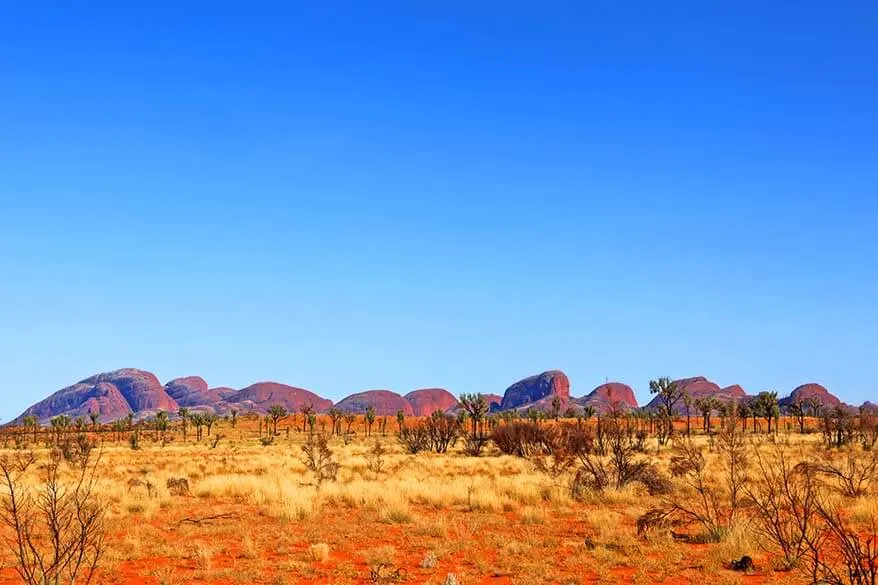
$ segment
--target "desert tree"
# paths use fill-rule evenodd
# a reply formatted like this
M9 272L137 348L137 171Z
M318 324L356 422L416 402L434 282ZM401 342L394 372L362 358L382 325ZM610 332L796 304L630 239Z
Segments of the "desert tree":
M37 416L29 415L22 418L22 423L26 429L32 429L33 435L33 442L36 443L37 441L38 421Z
M204 414L200 413L190 414L188 417L193 427L195 427L196 433L196 440L201 441L203 435L202 430L206 423L206 419Z
M555 395L552 399L551 404L551 417L556 421L559 419L562 407L562 402L559 396Z
M366 409L365 414L365 420L367 428L367 436L371 436L371 428L375 421L376 415L376 411L373 405L369 405Z
M156 435L164 439L165 433L167 431L169 422L168 413L160 409L155 416L154 423L155 427Z
M815 418L821 417L820 416L824 406L820 398L816 396L812 396L812 397L805 401L812 417Z
M183 436L184 441L188 440L187 439L188 431L188 425L190 413L189 409L185 407L180 407L177 414L181 421L181 428Z
M660 444L666 444L673 434L673 423L676 413L677 404L681 401L684 393L682 388L668 377L663 377L649 382L650 394L656 394L659 400L659 412L662 418L664 428L659 437Z
M334 407L328 410L328 414L330 418L332 427L332 434L336 435L340 434L340 423L343 416L343 412L339 409Z
M767 433L771 435L772 429L772 421L779 417L778 401L776 392L762 391L755 398L753 404L753 409L761 417L766 420L767 426Z
M351 434L351 429L356 421L356 414L352 412L348 412L343 414L343 419L346 425L345 430L344 436L347 441Z
M307 427L310 415L314 413L314 409L313 404L309 403L302 403L299 408L299 409L303 416L303 422L302 433L306 432L306 427Z
M709 398L697 398L694 402L695 409L702 415L702 427L704 432L709 433L710 431L710 422L713 406Z
M751 415L751 406L749 398L745 398L740 400L737 404L737 417L741 422L743 432L746 432L747 421Z
M61 414L50 419L50 425L54 431L56 436L55 440L59 441L65 432L68 430L72 423L72 419L69 415Z
M231 424L232 428L236 428L237 424L238 416L239 413L237 409L231 409L229 412Z
M405 425L405 412L402 410L398 410L396 417L398 427L398 431L401 435L403 429Z
M481 452L488 439L484 431L484 422L489 410L488 403L483 394L463 394L460 399L461 408L466 412L471 423L471 433L467 440L466 451L468 454L478 456Z
M821 418L821 429L828 446L841 447L854 440L856 430L854 424L853 417L844 406L839 404L824 412Z
M316 422L317 422L317 415L312 412L308 414L307 418L308 430L310 435L314 435Z
M98 428L98 423L100 415L97 411L89 410L88 415L91 421L93 431L97 432Z
M686 435L691 437L691 412L693 405L693 398L688 392L684 392L682 399L686 415Z
M213 425L217 423L219 419L216 413L210 412L204 415L204 425L207 431L207 436L210 437Z
M471 423L471 434L474 438L478 433L479 427L482 423L487 415L489 410L489 406L483 394L463 394L460 398L460 403L461 407L467 414Z
M797 399L787 406L788 411L795 419L798 425L800 434L805 434L805 421L807 414L807 406L804 401Z
M279 404L274 404L268 410L268 415L272 422L272 434L276 436L278 423L282 420L286 419L289 415L287 409L283 406Z

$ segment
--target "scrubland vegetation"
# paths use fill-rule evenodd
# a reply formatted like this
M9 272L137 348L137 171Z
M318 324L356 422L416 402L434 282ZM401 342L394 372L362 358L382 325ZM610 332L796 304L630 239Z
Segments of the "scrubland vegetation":
M101 425L95 421L59 421L43 430L32 422L4 429L0 469L4 548L0 581L11 583L436 583L680 583L685 582L875 584L878 576L877 420L869 411L856 415L838 410L784 416L765 398L767 420L735 405L713 405L697 418L675 414L673 404L654 414L581 411L490 415L479 396L466 396L460 417L439 413L427 418L365 416L272 410L268 416L238 415L207 421L201 414ZM658 382L655 392L674 392Z

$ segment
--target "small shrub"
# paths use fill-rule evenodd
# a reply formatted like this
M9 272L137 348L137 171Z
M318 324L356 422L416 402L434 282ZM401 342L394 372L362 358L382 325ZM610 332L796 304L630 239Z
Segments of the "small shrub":
M412 424L402 427L399 436L399 440L408 453L412 454L416 454L428 449L430 446L430 439L428 431L423 423L419 423Z
M335 481L340 466L333 458L333 452L328 446L326 438L321 434L316 435L311 434L301 448L304 454L303 461L306 466L313 474L318 486L325 481Z
M380 441L377 439L372 447L366 455L367 467L370 471L376 475L380 474L385 464L385 457L386 451Z

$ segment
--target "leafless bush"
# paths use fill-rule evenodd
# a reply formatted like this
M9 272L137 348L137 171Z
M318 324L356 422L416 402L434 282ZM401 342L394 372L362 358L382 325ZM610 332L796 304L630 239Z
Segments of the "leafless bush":
M755 480L746 486L745 492L753 507L753 525L756 531L782 555L785 568L789 569L798 567L807 554L816 554L822 544L823 534L818 518L820 486L813 466L796 464L784 448L776 446L770 454L763 454L757 449L753 450Z
M852 447L841 456L836 458L831 452L825 453L820 460L809 464L813 466L813 470L821 476L829 480L832 486L844 496L853 498L867 494L878 469L878 452L871 452L861 453Z
M405 426L400 429L399 440L405 449L411 454L416 454L430 448L430 438L429 433L426 427L423 423L418 422Z
M820 500L817 505L817 515L822 525L823 532L817 542L809 543L809 571L812 582L830 585L875 585L878 581L878 525L873 517L868 530L860 531L851 526L837 507Z
M670 465L670 471L672 476L681 480L683 488L665 498L663 505L649 511L642 518L642 523L647 525L654 524L654 518L682 520L686 522L696 522L704 529L703 540L718 541L726 531L728 527L724 520L722 495L719 487L710 483L706 460L701 450L689 437L677 441L674 445Z
M316 482L318 486L324 481L335 481L340 466L333 458L333 452L329 447L325 436L321 434L310 434L307 440L301 447L304 454L303 461L308 469L314 474Z
M726 410L728 415L722 421L719 433L716 438L716 446L720 455L723 474L723 482L728 501L728 524L733 525L741 509L744 490L748 481L748 472L750 464L750 460L743 430L738 425L740 408L733 402Z
M643 457L638 453L636 440L630 428L620 420L614 419L600 423L601 433L592 435L591 430L570 426L562 435L570 453L574 454L579 464L571 484L571 494L575 497L580 497L585 490L602 491L607 488L620 489L634 482L644 483L650 491L664 492L667 488L666 482L662 480L661 475L648 458Z
M66 474L63 463L65 456L60 450L54 450L46 464L41 468L42 478L38 487L31 487L25 477L37 459L31 454L18 453L0 457L0 483L4 490L0 521L13 534L6 540L16 560L16 569L21 580L28 585L55 585L91 582L104 554L106 504L98 499L94 491L98 476L97 471L101 456L93 456L90 450L75 458Z

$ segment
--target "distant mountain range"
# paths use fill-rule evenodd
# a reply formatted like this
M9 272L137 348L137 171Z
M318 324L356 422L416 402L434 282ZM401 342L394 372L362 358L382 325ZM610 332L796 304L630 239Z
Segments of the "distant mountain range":
M275 382L259 382L238 390L227 387L211 387L202 377L192 376L173 379L163 385L154 374L143 370L127 368L92 376L58 391L27 409L16 421L26 416L35 416L42 424L61 414L73 417L85 417L95 411L102 423L133 415L140 420L163 410L175 415L182 407L194 412L211 412L222 415L232 411L266 413L272 405L281 405L291 411L299 411L303 405L309 405L317 412L325 412L334 407L346 412L364 412L371 405L379 416L395 416L399 410L410 416L426 416L436 410L457 411L458 399L447 390L440 388L418 389L403 395L387 390L369 390L352 394L335 404L311 391ZM638 404L632 388L620 382L606 382L580 398L571 397L569 378L560 370L552 370L514 382L503 395L485 394L493 411L551 410L557 401L563 410L590 406L599 414L614 408L636 409ZM750 395L739 385L723 387L701 376L676 380L693 399L714 397L721 401L745 399ZM799 400L815 399L825 406L841 405L840 400L820 384L808 383L800 386L779 401L782 407ZM650 409L657 407L659 399L655 398L643 408Z

